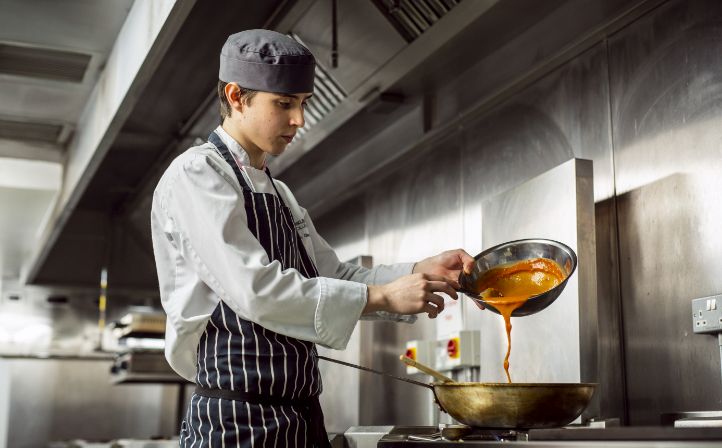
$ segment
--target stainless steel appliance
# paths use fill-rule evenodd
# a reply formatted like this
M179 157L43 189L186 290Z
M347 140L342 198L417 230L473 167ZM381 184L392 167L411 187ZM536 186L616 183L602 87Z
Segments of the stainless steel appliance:
M501 447L518 446L524 448L548 448L557 447L566 448L611 447L625 448L630 447L694 447L698 448L719 447L722 442L722 428L677 428L660 426L656 427L570 427L554 429L541 429L526 431L490 430L474 429L460 440L444 440L441 435L444 429L431 426L396 426L383 433L376 432L376 438L370 428L352 428L345 434L347 446L357 448L375 447L383 448L432 447ZM382 427L377 429L383 431L387 429Z
M111 379L113 383L187 383L187 381L174 372L166 360L162 351L148 350L134 350L117 355L111 368Z

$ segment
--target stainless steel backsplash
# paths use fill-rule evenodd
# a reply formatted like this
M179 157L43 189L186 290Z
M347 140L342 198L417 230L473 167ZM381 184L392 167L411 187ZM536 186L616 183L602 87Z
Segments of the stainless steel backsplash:
M719 409L722 404L720 362L716 338L691 334L690 300L722 291L722 278L717 271L722 250L720 198L722 194L722 55L722 4L713 0L689 2L678 0L651 6L648 11L621 28L594 36L580 52L539 78L481 109L448 139L426 151L407 158L359 189L353 207L339 206L315 220L320 232L349 256L367 253L379 264L417 259L446 248L463 247L473 254L481 249L481 201L575 157L593 160L596 226L600 405L602 417L619 417L632 424L658 424L661 412ZM481 62L455 82L436 91L438 120L458 120L474 98L491 97L500 84L487 81L518 77L526 69L513 62L557 41L568 28L558 15L559 31L546 37L533 29ZM424 390L371 377L360 395L361 424L430 424L430 398ZM402 375L404 369L395 358L409 339L436 337L434 325L422 317L414 326L382 324L372 339L359 341L368 365ZM466 309L467 327L473 317Z

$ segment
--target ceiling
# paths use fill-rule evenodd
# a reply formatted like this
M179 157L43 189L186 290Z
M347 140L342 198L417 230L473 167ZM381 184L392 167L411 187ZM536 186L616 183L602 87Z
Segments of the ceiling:
M58 125L63 128L54 140L45 138L41 140L56 145L60 150L74 128L91 91L107 58L119 31L134 0L65 0L61 2L50 0L3 0L0 4L0 61L0 119L20 123L40 125ZM20 140L33 141L32 135L28 135Z
M50 0L3 0L0 4L0 179L0 265L2 277L18 277L23 263L29 257L38 241L38 234L48 218L60 187L64 147L77 125L80 115L104 65L118 33L134 0L65 0L61 2Z

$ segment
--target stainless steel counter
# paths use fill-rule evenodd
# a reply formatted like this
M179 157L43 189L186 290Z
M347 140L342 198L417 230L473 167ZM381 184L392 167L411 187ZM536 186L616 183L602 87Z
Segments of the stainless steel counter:
M406 427L398 426L382 436L376 445L367 445L383 448L428 447L503 447L516 446L530 448L616 447L620 448L635 447L699 447L719 447L722 443L722 428L713 428L683 429L668 427L628 427L598 428L566 428L542 430L533 430L526 432L475 430L470 436L461 441L431 440L420 440L424 438L431 439L438 429L434 427ZM348 445L361 448L365 445Z

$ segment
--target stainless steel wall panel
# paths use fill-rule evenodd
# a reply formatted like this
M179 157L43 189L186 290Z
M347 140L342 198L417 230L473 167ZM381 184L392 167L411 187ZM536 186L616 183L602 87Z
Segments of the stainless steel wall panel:
M8 427L10 412L10 400L6 399L0 399L0 448L7 448L8 436ZM0 397L10 397L10 387L11 383L10 378L10 370L8 361L0 358Z
M495 32L482 40L470 39L462 45L469 47L457 50L465 55L473 54L478 56L474 66L460 73L454 80L439 88L439 107L435 125L455 119L458 114L482 101L489 103L504 101L498 97L506 97L519 91L522 86L537 83L536 79L556 65L569 65L565 62L575 56L563 52L574 48L577 42L583 50L592 42L601 40L603 26L614 26L615 21L633 11L641 4L652 2L621 0L580 0L566 1L548 0L543 2L511 1L501 2L496 9L503 11L507 8L513 19L504 14L489 23L483 23L480 33L492 28Z
M444 250L461 247L463 239L460 168L461 140L454 137L432 154L424 154L404 161L396 171L389 173L368 189L366 196L366 224L370 254L374 256L375 264L416 261ZM428 390L382 378L372 378L378 385L374 394L363 397L376 405L373 421L363 424L431 424L435 410L432 398ZM436 335L435 322L420 314L418 320L414 325L402 324L379 323L374 326L375 356L371 367L401 375L406 371L404 365L399 362L398 357L405 349L405 341L417 339L434 339Z
M462 176L464 188L464 208L483 215L480 204L485 199L522 183L573 157L593 159L594 196L597 203L605 203L614 193L614 181L605 44L599 44L514 96L464 130L466 140L462 156ZM624 413L621 344L619 317L619 297L615 288L609 286L617 284L615 266L605 260L597 269L598 321L598 374L601 415L607 417L621 417ZM616 252L615 223L609 218L596 223L596 244L605 248L603 257ZM473 320L470 313L467 317L467 328L489 331L479 320ZM467 240L474 240L468 233L473 231L468 224L465 230Z
M160 435L169 437L175 434L177 388L173 386L147 385L131 385L113 386L109 384L108 373L110 362L91 361L19 360L9 360L2 363L10 372L11 389L9 396L1 396L0 400L11 400L8 427L8 446L15 448L34 448L48 446L49 441L80 439L100 441L118 438L148 438Z
M612 198L614 190L606 45L600 43L498 106L431 150L399 163L399 167L372 185L365 185L366 233L369 253L377 263L388 263L423 257L444 249L461 246L472 252L481 249L481 200L517 185L573 157L593 159L595 200L601 205L594 237L603 250L598 253L597 285L599 328L598 339L601 416L622 417L624 412L618 290L615 260L616 249L615 218ZM376 378L369 378L378 384L373 393L363 394L361 399L375 404L372 414L360 413L363 424L418 424L431 422L433 411L426 391ZM404 372L396 358L406 340L436 337L434 326L423 317L413 327L400 324L373 324L373 342L361 341L361 353L372 352L367 358L373 367L397 373ZM476 307L463 300L466 328L483 330ZM330 240L343 242L343 234L352 234L351 230L341 230ZM392 133L400 123L390 123L384 133ZM325 215L345 214L342 207Z
M715 338L691 334L690 299L719 293L722 288L722 278L717 271L722 245L722 235L719 231L722 159L722 58L722 4L713 0L701 1L671 1L614 36L609 43L612 114L618 198L621 288L623 306L630 419L633 424L655 424L663 412L719 409L722 398L717 342Z
M620 296L616 198L612 198L595 203L597 287L597 300L599 320L598 335L598 366L600 386L595 399L599 400L600 413L604 418L617 417L623 422L628 422L627 393L625 372L621 301Z
M352 426L364 424L361 415L372 414L377 406L366 398L369 394L373 394L376 389L369 374L350 368L320 360L319 367L322 377L324 391L320 399L324 411L326 428L331 433L342 433ZM365 210L363 198L357 197L345 202L332 213L324 216L313 223L317 230L334 248L340 260L349 260L368 253L368 246L365 234ZM318 347L319 354L356 364L366 365L371 362L362 358L362 349L374 348L373 322L359 322L356 327L345 349L341 351Z
M476 202L514 186L574 157L593 160L595 200L611 197L613 190L613 170L610 137L607 78L604 46L600 44L542 79L465 128L464 168L465 204Z
M498 61L499 72L488 73L489 61L479 64L435 94L438 104L436 120L452 120L487 95L499 102L474 120L464 115L465 127L452 137L454 148L460 147L458 170L437 168L438 186L460 197L458 218L462 245L471 251L481 249L481 201L515 186L573 157L594 160L599 372L601 416L625 418L625 392L628 397L630 423L657 423L660 412L717 409L722 401L717 343L713 338L691 334L689 314L690 299L720 292L722 279L715 270L722 247L717 203L722 189L719 173L722 166L720 61L722 5L710 0L693 2L671 1L646 13L607 40L600 34L598 44L521 90L498 92L500 72L507 69L509 79L522 69ZM426 218L444 194L438 193L430 199L418 194L420 177L432 174L420 165L458 164L449 158L445 142L421 155L427 162L410 162L374 186L366 186L366 234L370 256L381 262L399 261L401 253L419 255L431 235L441 234L445 245L455 241L444 236L454 225ZM423 321L414 326L382 325L374 348L377 366L400 369L394 356L404 340L432 336L433 328ZM380 404L396 399L395 391L412 393L410 407L386 406L375 423L423 422L425 413L416 407L426 399L394 384L371 399ZM538 34L539 41L527 49L526 57L555 39ZM482 327L467 308L467 329ZM618 5L591 13L593 17L608 17ZM565 8L580 7L572 1L555 12L557 23ZM554 51L542 51L540 58L550 58ZM513 55L514 43L503 49Z
M319 233L334 249L340 260L350 260L361 255L369 254L365 220L365 204L363 196L357 196L346 201L340 206L335 208L333 213L328 213L312 222Z
M483 201L483 240L485 247L525 238L549 238L567 244L576 252L578 259L577 271L570 277L564 290L552 306L537 314L513 320L511 364L510 374L515 382L597 382L597 332L596 265L591 161L573 158L520 185ZM477 318L481 320L481 381L502 382L506 380L502 362L507 346L503 319L493 313L477 313ZM590 406L585 412L591 417L598 417L598 410Z

